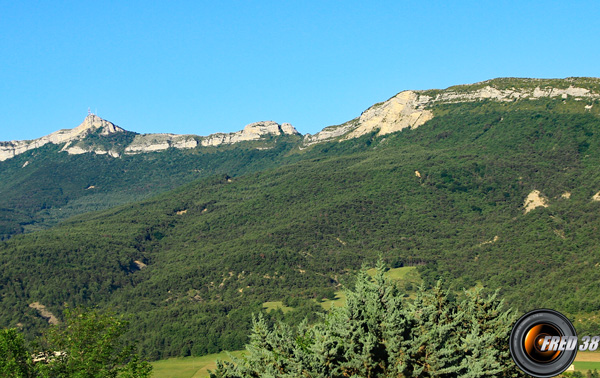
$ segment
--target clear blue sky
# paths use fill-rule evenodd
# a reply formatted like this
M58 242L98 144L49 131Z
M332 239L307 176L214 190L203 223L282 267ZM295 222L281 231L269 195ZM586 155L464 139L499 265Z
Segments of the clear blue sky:
M0 0L0 140L33 139L62 128L74 128L86 117L88 106L99 115L129 130L142 133L161 132L204 134L238 131L247 123L263 120L292 123L302 133L314 133L328 125L342 123L359 115L366 108L405 89L440 88L505 76L534 77L600 76L600 1L362 1L18 1Z

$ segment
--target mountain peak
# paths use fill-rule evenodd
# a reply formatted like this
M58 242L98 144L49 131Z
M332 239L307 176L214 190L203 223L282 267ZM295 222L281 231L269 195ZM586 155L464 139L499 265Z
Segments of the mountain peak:
M298 131L289 123L282 123L281 125L273 121L259 121L261 122L256 122L246 125L242 131L243 134L247 134L268 135L268 134L275 135L289 134L290 135L299 135Z
M96 130L101 129L101 135L107 135L125 131L124 129L111 123L92 113L90 113L79 126L71 130L75 135L79 135L84 133L88 133Z
M28 141L17 141L5 142L0 145L0 161L4 161L29 150L40 147L48 143L59 144L66 143L65 148L72 142L77 140L81 140L91 133L100 130L100 135L108 135L126 131L110 122L105 120L94 114L90 113L79 126L72 129L63 129L37 139Z

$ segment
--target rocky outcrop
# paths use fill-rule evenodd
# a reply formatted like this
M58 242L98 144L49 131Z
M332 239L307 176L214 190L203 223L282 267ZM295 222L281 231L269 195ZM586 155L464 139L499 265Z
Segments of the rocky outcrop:
M100 135L107 135L124 131L125 130L93 114L87 116L80 125L73 129L66 129L60 130L48 135L34 140L26 141L13 141L0 143L0 161L4 161L29 150L43 146L49 143L58 144L67 143L82 139L91 133L100 130ZM70 153L76 154L80 153L80 149L74 148Z
M303 145L306 146L335 139L344 135L356 129L357 125L357 118L344 124L335 126L329 126L325 128L319 132L313 135L309 134L305 134L303 141Z
M289 123L278 124L272 121L264 121L250 124L240 131L232 133L218 133L204 137L193 135L181 135L164 133L136 135L133 141L128 145L124 146L124 153L128 155L166 150L170 148L185 149L195 148L200 144L204 146L217 146L223 144L232 144L237 142L259 140L270 135L299 135L298 131ZM0 142L0 162L32 149L43 146L48 143L59 144L65 143L60 151L73 155L92 153L111 156L116 158L120 156L119 152L114 150L107 151L104 147L88 145L81 141L92 132L100 131L100 135L106 135L125 131L125 130L93 114L87 117L82 124L73 129L61 130L44 137L31 141Z
M547 199L541 195L540 191L534 190L529 193L523 204L524 212L527 213L533 210L538 207L548 207L549 205Z
M304 145L309 145L342 137L340 140L346 140L358 137L377 130L379 135L383 135L399 131L407 127L415 128L423 124L433 118L433 113L425 108L431 97L422 95L414 91L403 91L385 102L374 105L362 113L360 117L344 124L337 126L330 126L324 129L320 132L314 135L307 134L304 138Z
M43 318L47 320L49 324L54 325L60 324L59 323L59 321L54 314L49 311L44 305L38 302L34 302L30 304L29 303L29 307L34 309L38 311Z
M160 134L145 134L136 136L130 145L126 147L125 152L127 154L133 154L160 151L165 150L172 147L181 149L190 148L194 148L199 144L193 135Z
M295 128L289 123L278 124L272 121L264 121L250 124L245 126L243 130L232 133L218 133L203 137L191 135L161 134L148 134L136 136L134 140L125 150L125 154L131 154L164 150L171 147L180 149L195 148L199 144L204 147L209 146L216 146L224 144L231 144L246 141L258 140L269 135L295 135L299 134Z
M112 157L120 157L120 154L116 151L112 150L108 151L102 149L96 146L88 146L72 145L72 143L77 143L77 141L68 141L59 152L66 152L71 155L78 155L88 153L94 153L99 155L103 155L107 154Z
M498 101L511 101L521 99L537 99L545 97L556 97L567 98L570 96L577 98L600 98L600 94L591 92L589 89L570 86L564 89L548 87L541 88L537 87L530 89L519 88L505 89L500 90L489 85L480 89L470 92L447 90L433 97L430 97L429 102L434 103L445 103L466 102L475 101L483 99L490 99Z
M521 81L528 86L520 87L516 86L508 89L499 89L495 87L495 80L469 85L453 87L445 90L411 91L403 91L385 102L377 104L363 112L361 116L343 124L334 126L329 126L314 135L306 134L303 140L303 145L308 146L316 143L334 140L342 141L358 137L377 130L378 135L383 135L409 128L416 128L433 118L433 113L430 109L432 105L440 103L450 103L471 102L483 100L508 101L527 99L533 100L546 97L553 98L557 97L565 99L572 97L576 100L600 98L600 93L593 92L589 89L571 85L565 88L556 88L545 84L546 81L539 79L515 79L516 82ZM586 110L591 110L593 105L584 105Z
M417 93L412 91L404 91L393 97L389 100L379 105L375 105L364 112L358 119L358 126L343 139L349 139L359 137L375 130L379 130L378 135L383 135L399 131L408 127L415 128L423 124L427 121L433 118L433 113L429 110L423 109L427 103L426 96L421 96Z
M278 124L272 121L263 121L246 125L243 130L232 133L221 133L213 134L202 139L201 144L203 146L217 146L223 144L231 144L244 141L249 141L258 140L269 135L299 135L298 131L289 123Z

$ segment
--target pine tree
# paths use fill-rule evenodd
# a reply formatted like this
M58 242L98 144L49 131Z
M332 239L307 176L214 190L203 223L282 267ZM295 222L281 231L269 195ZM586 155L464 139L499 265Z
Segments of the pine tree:
M281 377L357 377L512 377L523 376L513 363L508 352L508 337L515 318L510 310L503 310L503 304L496 295L486 296L478 289L466 292L464 299L458 302L439 283L429 290L420 289L413 302L405 300L401 291L385 277L383 263L379 261L374 278L369 277L364 268L359 274L354 290L347 292L347 304L341 308L334 308L313 326L304 322L294 329L280 323L270 329L262 316L255 319L246 355L242 358L233 358L233 362L218 362L217 370L211 373L212 378Z

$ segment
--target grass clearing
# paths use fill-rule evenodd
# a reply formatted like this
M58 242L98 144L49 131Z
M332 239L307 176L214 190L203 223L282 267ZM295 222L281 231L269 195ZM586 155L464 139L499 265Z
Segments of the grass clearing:
M230 361L227 351L219 353L198 357L187 357L173 358L152 362L153 369L152 378L202 378L209 377L208 370L212 370L216 369L216 360L223 360ZM229 353L236 357L241 357L245 351L235 351Z
M263 304L263 308L268 312L279 309L284 313L291 311L295 308L289 307L284 305L282 301L271 301L269 302L264 302Z
M404 289L408 288L409 297L414 299L417 287L423 282L419 274L414 266L410 267L392 268L385 272L385 276L394 281L399 282ZM333 307L343 307L346 301L346 296L344 290L335 291L335 299L331 300L326 300L320 303L325 310L329 310ZM367 270L367 274L371 276L375 276L376 268Z
M577 361L577 359L574 363L575 369L577 371L581 371L583 372L596 369L596 370L600 371L600 362L585 362Z
M580 371L584 372L589 370L593 370L595 369L600 371L600 352L579 351L576 356L574 363L576 371Z
M345 305L346 301L346 296L345 291L341 290L335 292L335 299L331 300L325 300L319 304L326 310L330 310L333 307L341 307Z

